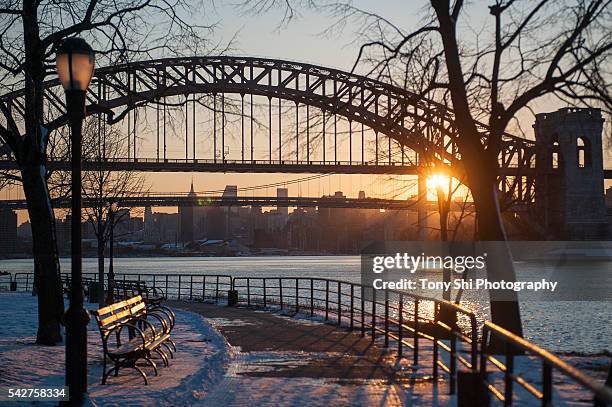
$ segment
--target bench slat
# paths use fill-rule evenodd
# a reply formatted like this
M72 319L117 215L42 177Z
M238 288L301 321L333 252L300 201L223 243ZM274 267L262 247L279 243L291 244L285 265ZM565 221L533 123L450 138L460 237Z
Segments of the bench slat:
M136 303L142 301L142 297L139 295L136 296L110 305L109 305L98 310L97 309L97 313L101 315L104 314L111 313L116 310L122 308L124 308L131 305L131 304Z

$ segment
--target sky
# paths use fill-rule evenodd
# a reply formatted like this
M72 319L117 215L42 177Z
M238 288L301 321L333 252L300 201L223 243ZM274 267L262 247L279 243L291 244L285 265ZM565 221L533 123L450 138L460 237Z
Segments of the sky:
M354 29L347 27L341 31L336 30L332 35L324 35L325 30L337 24L336 20L320 10L301 10L299 16L289 24L281 27L283 10L273 9L257 14L247 12L231 2L205 2L203 7L193 13L207 23L216 22L216 27L210 38L211 43L225 44L232 41L231 54L238 55L267 57L299 61L346 70L350 70L357 54ZM147 176L151 191L168 192L188 192L192 180L196 191L218 190L229 184L241 187L287 181L308 176L301 174L292 175L274 174L185 174L169 173ZM358 191L364 189L368 195L392 197L398 193L397 180L391 180L386 176L334 176L322 177L314 181L288 185L290 195L317 196L342 190L349 196L356 196ZM423 16L425 0L411 1L388 0L376 2L360 0L353 3L357 6L375 11L406 30L416 27ZM485 7L473 7L478 4L487 5L491 2L478 0L471 3L468 20L472 26L481 26L488 17ZM19 188L6 189L0 192L0 197L18 198L23 196ZM266 188L250 194L275 195L275 188ZM536 106L540 111L553 110L560 106ZM410 191L414 182L408 181L400 189ZM26 220L26 213L19 213L19 222ZM531 123L527 123L524 128L531 129Z

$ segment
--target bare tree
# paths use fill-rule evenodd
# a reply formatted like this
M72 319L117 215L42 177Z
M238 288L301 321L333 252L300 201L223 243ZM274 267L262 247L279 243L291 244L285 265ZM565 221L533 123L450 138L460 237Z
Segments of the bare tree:
M98 164L98 168L94 168L83 173L82 195L90 204L86 207L84 213L94 232L97 241L98 271L99 281L104 283L104 254L106 245L114 226L121 222L129 212L121 206L122 198L147 192L145 178L141 173L130 171L113 171L104 167L104 161L126 157L126 145L123 141L124 136L117 127L108 126L97 117L93 116L86 121L83 133L89 147L84 152L84 156L90 161ZM104 289L100 288L99 293L99 302L101 308L105 305ZM118 204L112 209L117 216L109 216L110 206L114 203Z
M507 241L501 214L498 181L500 174L499 158L505 132L513 129L520 130L520 117L531 112L537 101L559 101L575 106L600 108L609 113L612 107L610 72L606 64L612 48L611 0L605 0L491 0L489 8L490 19L480 27L473 27L473 15L483 7L482 3L469 4L461 0L430 0L425 9L422 24L415 29L406 30L392 18L357 8L350 2L265 0L244 2L252 11L263 12L273 6L285 7L285 18L289 20L300 16L295 10L300 7L315 7L339 18L332 30L355 27L360 48L354 69L360 69L365 73L409 90L423 98L446 106L456 131L451 135L458 154L453 170L456 177L465 176L465 183L470 189L477 213L478 239L485 241ZM507 292L506 301L491 301L492 320L518 334L523 334L516 294ZM515 275L510 254L507 245L496 250L494 264L488 265L491 280L515 280Z
M170 52L174 55L198 52L207 43L203 38L210 28L193 23L184 17L198 18L197 3L186 0L79 0L71 1L35 0L1 0L0 5L0 89L5 93L18 89L24 89L24 115L12 110L4 103L0 103L0 149L9 149L19 166L21 180L28 206L28 213L32 224L35 273L38 290L38 343L52 345L61 341L60 322L63 312L63 304L53 211L49 195L46 164L47 150L51 133L66 122L65 116L48 123L43 95L43 81L54 73L54 58L56 50L63 38L79 35L85 37L97 51L98 65L107 65Z

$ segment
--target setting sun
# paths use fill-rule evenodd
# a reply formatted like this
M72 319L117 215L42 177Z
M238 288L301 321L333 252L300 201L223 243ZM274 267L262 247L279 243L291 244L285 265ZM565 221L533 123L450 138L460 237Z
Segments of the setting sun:
M432 174L426 179L427 188L434 191L438 188L442 188L444 190L448 189L449 181L449 177L444 175L438 174Z

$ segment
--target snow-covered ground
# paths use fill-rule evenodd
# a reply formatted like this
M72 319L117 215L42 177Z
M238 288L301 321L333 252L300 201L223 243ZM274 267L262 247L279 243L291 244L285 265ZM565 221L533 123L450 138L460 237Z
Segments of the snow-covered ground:
M355 380L350 382L318 377L261 377L247 374L252 371L278 366L303 364L314 359L331 362L336 355L332 353L284 352L245 352L229 345L214 326L245 324L249 321L204 318L200 315L176 309L177 323L172 335L179 349L169 367L159 367L160 375L156 377L149 368L149 386L145 386L137 373L128 369L121 371L117 378L111 376L107 385L100 385L102 370L102 353L101 340L95 322L90 322L88 339L89 405L96 406L191 406L198 405L215 407L234 406L387 406L403 405L426 406L454 406L457 398L447 395L447 381L434 384L430 377L431 367L431 345L422 341L420 366L415 370L407 359L397 360L397 368L404 380L395 383L373 380ZM64 379L64 346L46 347L34 345L37 321L36 297L23 293L0 292L0 392L10 387L29 387L62 386ZM555 374L555 397L560 405L577 405L590 404L589 395L565 377ZM609 358L603 355L597 357L568 356L562 358L600 381L605 380ZM528 378L530 382L541 388L540 367L536 360L521 356L515 361L516 372ZM518 405L540 405L534 399L529 397L516 384ZM303 324L321 324L320 316L310 318L299 314L295 319ZM500 374L490 377L499 384Z
M88 362L89 406L161 405L188 406L200 403L214 385L222 379L228 357L226 340L197 314L176 310L177 322L172 334L178 349L168 368L158 362L159 376L155 376L150 368L145 370L149 378L149 385L145 386L136 371L129 369L121 370L118 377L110 377L106 385L101 385L102 363L102 349L101 340L95 321L90 322L88 336ZM0 297L0 391L7 391L8 387L29 387L62 386L64 381L64 346L47 347L35 345L37 318L37 308L36 297L23 293L13 293L1 292Z

